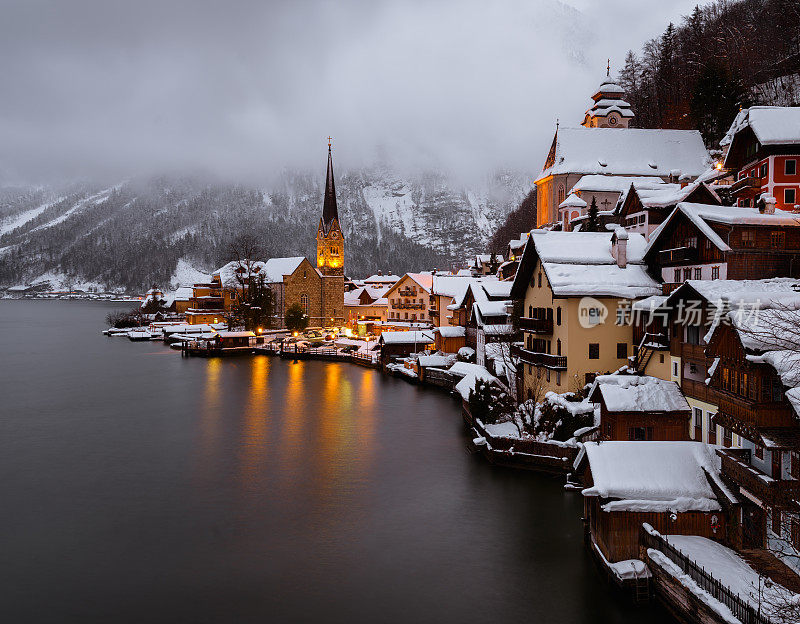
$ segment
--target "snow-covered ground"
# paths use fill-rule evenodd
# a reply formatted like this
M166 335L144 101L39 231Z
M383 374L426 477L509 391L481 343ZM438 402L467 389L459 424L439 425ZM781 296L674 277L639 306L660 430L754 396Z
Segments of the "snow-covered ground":
M59 198L53 201L45 203L39 206L7 218L0 222L0 236L12 231L24 225L37 217L43 212L63 199Z
M700 536L666 535L667 541L696 563L701 566L741 598L757 608L759 601L759 574L732 550L712 540ZM779 604L793 594L776 583L767 588L762 577L761 588L764 603Z
M179 287L184 287L191 286L196 283L208 282L210 279L210 275L196 268L183 258L178 260L176 268L171 277L169 288L176 291Z

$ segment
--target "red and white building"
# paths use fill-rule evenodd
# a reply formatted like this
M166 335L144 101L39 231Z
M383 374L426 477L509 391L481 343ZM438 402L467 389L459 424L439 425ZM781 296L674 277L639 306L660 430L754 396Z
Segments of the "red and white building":
M800 108L758 106L740 111L721 144L728 147L724 163L725 168L734 171L736 180L730 189L737 206L755 206L761 194L765 193L774 197L778 209L790 211L800 211Z

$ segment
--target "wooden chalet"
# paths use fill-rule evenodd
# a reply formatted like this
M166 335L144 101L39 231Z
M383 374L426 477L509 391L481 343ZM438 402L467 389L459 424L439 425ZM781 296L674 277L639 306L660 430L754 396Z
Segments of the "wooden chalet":
M653 232L644 259L653 274L662 278L664 294L668 294L686 280L706 280L727 279L736 280L775 277L794 277L800 275L800 215L775 210L766 204L762 209L686 203L678 204L666 220Z
M722 460L722 476L738 491L743 502L742 513L737 522L735 545L741 548L762 548L779 538L792 543L798 555L797 568L800 568L800 403L789 401L788 395L800 397L800 341L790 335L779 346L765 336L773 334L771 328L791 320L793 313L768 309L760 311L757 329L751 322L730 314L730 323L721 323L713 332L706 351L717 362L710 382L717 394L719 409L714 419L716 424L737 433L741 448L717 450ZM794 303L800 303L799 293Z
M642 524L647 523L663 534L696 535L720 541L725 541L728 514L738 503L722 480L716 468L712 450L706 445L696 442L653 441L649 442L608 441L584 443L584 450L576 461L576 471L584 478L584 521L587 540L594 553L607 565L638 559Z
M591 402L600 405L600 422L599 439L605 441L611 440L622 441L688 441L691 410L677 383L647 376L627 375L603 375L596 378L588 397Z
M380 362L383 367L391 363L396 359L408 356L410 354L424 351L433 347L435 343L435 336L433 330L414 330L410 331L386 331L382 332L379 338L380 352Z
M704 183L700 182L689 184L683 182L679 185L671 184L664 184L664 189L656 187L638 188L632 184L617 212L617 222L627 230L640 233L649 238L652 233L672 212L678 203L686 202L710 205L720 205L721 201L718 195Z
M435 348L440 351L447 353L457 353L460 348L466 346L466 328L461 326L443 326L435 329Z

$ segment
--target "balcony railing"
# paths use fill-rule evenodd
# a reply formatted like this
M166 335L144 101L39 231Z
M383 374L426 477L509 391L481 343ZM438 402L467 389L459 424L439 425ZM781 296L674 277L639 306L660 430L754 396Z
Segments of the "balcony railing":
M792 426L794 422L789 408L781 403L763 403L721 390L716 393L719 413L724 415L734 424L739 424L734 429L738 433L750 432L752 427L771 427Z
M683 378L680 384L682 392L689 397L709 403L714 404L717 402L717 394L715 390L704 383L704 381L698 381L686 378Z
M411 288L406 287L398 290L398 294L401 296L413 296L417 295L415 290Z
M399 309L424 309L424 304L420 303L411 303L395 302L392 304L392 308Z
M773 505L786 505L792 500L800 499L800 480L775 479L749 464L749 451L726 449L717 449L717 454L722 458L722 475L754 495L761 500Z
M515 344L512 348L512 354L518 357L528 364L540 366L556 370L566 370L567 366L567 356L558 356L545 353L532 351Z
M735 182L728 191L733 194L737 194L743 191L755 189L760 190L762 185L761 178L757 177L749 177L749 176Z
M519 327L523 330L538 334L553 334L553 318L519 317Z
M679 247L676 248L664 250L659 253L659 260L662 265L667 265L684 262L697 262L698 252L697 247Z

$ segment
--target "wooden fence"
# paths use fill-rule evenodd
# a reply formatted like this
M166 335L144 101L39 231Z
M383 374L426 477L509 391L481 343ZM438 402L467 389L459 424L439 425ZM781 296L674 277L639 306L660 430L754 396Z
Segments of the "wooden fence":
M732 591L701 566L692 560L668 542L663 536L651 533L642 526L640 539L643 547L660 551L666 556L696 583L701 588L730 609L733 615L744 624L773 624L772 620L762 614L748 602Z

